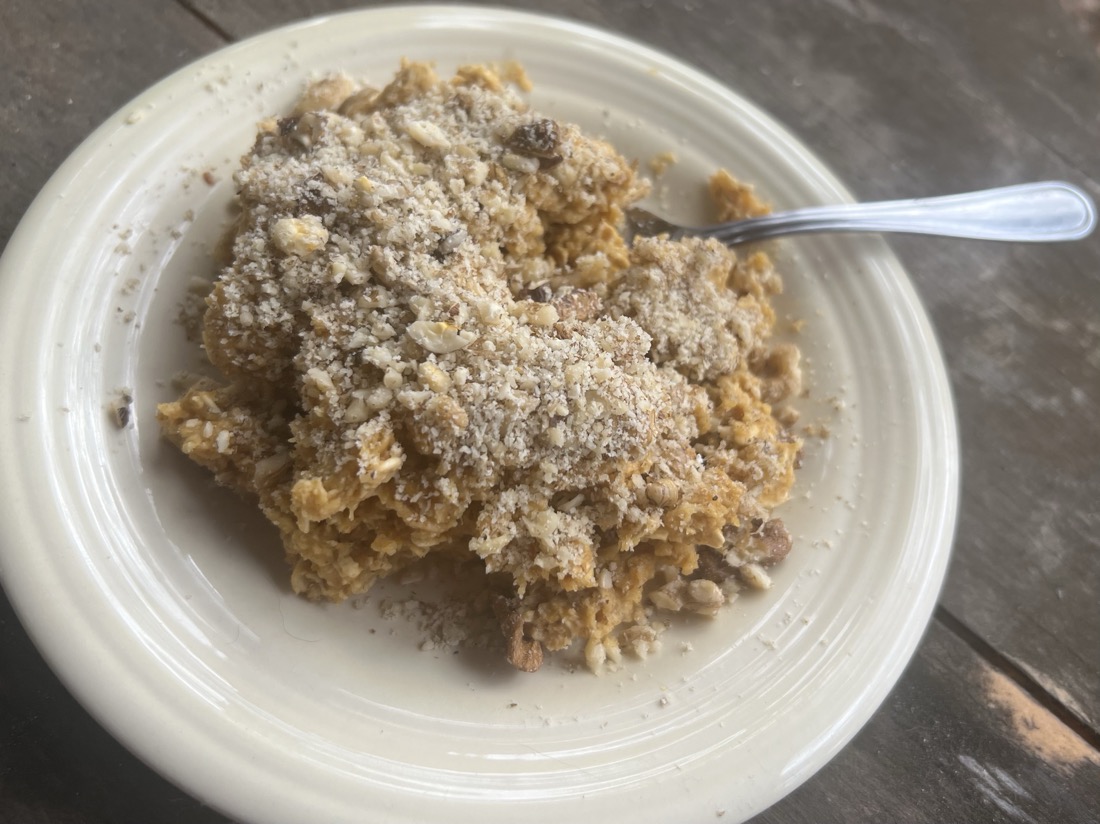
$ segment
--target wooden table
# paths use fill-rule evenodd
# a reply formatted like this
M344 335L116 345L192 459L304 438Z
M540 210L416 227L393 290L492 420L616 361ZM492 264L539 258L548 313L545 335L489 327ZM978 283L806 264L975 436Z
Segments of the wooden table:
M756 820L762 822L946 821L1085 822L1100 816L1100 247L1099 234L1082 243L1057 246L1020 246L905 238L892 241L927 304L946 353L961 426L963 490L954 559L939 606L922 646L890 698L853 742L818 775ZM628 34L688 60L765 107L794 130L864 199L931 194L1044 178L1075 180L1100 200L1100 59L1085 26L1065 11L1090 4L1052 0L675 0L526 0L512 5L564 15ZM0 141L5 193L0 210L0 243L5 243L34 195L61 161L96 125L147 85L202 54L276 24L345 6L337 0L99 0L5 0L0 11ZM42 661L4 599L0 614L0 822L146 822L202 824L226 820L157 776L107 735L68 694Z

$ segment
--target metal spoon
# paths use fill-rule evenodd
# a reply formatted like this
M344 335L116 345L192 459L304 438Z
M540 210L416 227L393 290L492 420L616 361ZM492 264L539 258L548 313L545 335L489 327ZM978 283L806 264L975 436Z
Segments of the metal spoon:
M713 237L729 245L800 233L847 232L905 233L1003 241L1034 242L1066 241L1084 238L1092 232L1097 222L1097 208L1091 197L1079 188L1066 182L1046 181L939 197L803 208L760 217L701 227L685 227L670 223L640 209L627 209L628 228L632 235L650 236L667 233L673 240L688 236Z

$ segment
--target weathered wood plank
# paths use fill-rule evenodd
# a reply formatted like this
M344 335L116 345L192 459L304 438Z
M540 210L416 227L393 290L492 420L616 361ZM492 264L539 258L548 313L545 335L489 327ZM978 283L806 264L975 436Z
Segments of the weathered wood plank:
M28 0L6 0L0 7L0 77L0 121L3 125L1 160L5 195L0 206L0 249L4 246L31 200L59 164L95 127L137 93L184 63L225 43L206 26L174 3L153 4L130 2L79 3L74 0L53 0L47 3Z
M1061 4L1071 16L1075 18L1081 31L1093 42L1100 54L1100 5L1094 0L1061 0Z
M944 282L942 292L930 300L948 357L961 425L965 484L955 558L943 601L952 612L1023 669L1095 729L1100 721L1100 676L1096 650L1100 649L1100 574L1095 563L1100 547L1099 481L1100 421L1094 411L1100 401L1100 320L1096 312L1100 244L1091 240L1087 247L1046 252L1008 251L1009 260L980 271L983 294ZM927 250L927 266L943 266L941 281L951 280L953 263L941 250Z
M752 824L847 824L884 821L937 824L946 821L1018 822L1093 822L1100 793L1100 754L998 670L992 668L939 622L933 625L916 658L886 703L855 740L811 781L755 819Z
M107 116L161 76L225 42L175 3L102 2L7 0L0 7L0 148L5 194L0 206L0 249L4 246L32 198L70 151ZM119 745L79 706L47 668L13 614L5 596L0 600L0 821L24 824L90 824L155 821L204 824L224 821L157 776Z
M827 119L846 127L843 144L857 151L837 159L855 170L868 159L885 192L896 191L897 175L883 161L909 165L916 179L935 183L961 170L967 178L997 169L1006 181L1015 179L1012 161L1017 142L1042 145L1045 138L1065 148L1069 165L1089 175L1100 121L1095 100L1096 61L1085 39L1053 3L1008 0L994 16L981 1L931 7L917 0L874 2L867 0L809 0L801 3L707 0L632 3L591 0L517 0L508 6L580 19L642 39L699 65L767 107L820 150L814 136ZM349 0L243 0L187 0L235 38L314 14L329 13L359 7ZM1004 157L988 157L985 148L1000 149ZM395 5L401 0L384 0L373 5ZM884 157L861 157L869 149Z

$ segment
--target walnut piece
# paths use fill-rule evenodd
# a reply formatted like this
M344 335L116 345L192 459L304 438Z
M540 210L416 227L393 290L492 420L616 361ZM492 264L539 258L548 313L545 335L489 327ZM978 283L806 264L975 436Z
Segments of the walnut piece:
M598 293L585 289L574 289L559 297L553 298L552 302L558 312L559 318L566 320L589 321L601 315L603 311L603 303Z
M524 672L535 672L541 667L543 660L543 648L540 642L526 638L524 633L525 625L522 612L514 601L499 596L494 603L494 609L501 623L501 629L507 645L506 658L511 665Z
M425 349L436 354L446 354L463 349L471 344L477 338L476 334L462 331L455 325L444 322L432 322L424 320L420 320L412 323L407 329L409 337Z
M785 559L792 547L792 538L781 519L770 519L763 524L757 538L757 545L764 551L759 562L764 566L773 566Z

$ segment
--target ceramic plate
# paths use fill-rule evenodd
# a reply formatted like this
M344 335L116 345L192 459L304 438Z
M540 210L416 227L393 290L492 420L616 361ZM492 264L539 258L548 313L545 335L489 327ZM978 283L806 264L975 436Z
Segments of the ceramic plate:
M753 104L669 56L601 31L554 19L500 10L425 6L387 8L318 19L256 37L203 59L158 84L105 123L66 161L35 202L7 248L0 273L0 517L4 584L29 632L68 687L108 729L148 763L200 799L246 822L603 821L663 822L747 819L803 782L843 746L879 705L909 660L931 614L949 554L957 492L957 447L952 404L936 341L906 275L879 238L839 237L793 240L776 250L786 283L779 316L806 321L798 338L809 366L801 419L830 433L810 440L793 498L781 511L797 542L769 592L742 596L715 621L676 626L666 635L663 654L601 678L556 662L529 676L476 652L429 648L415 622L383 618L376 603L320 607L291 595L276 535L249 505L220 490L157 436L154 405L173 396L172 376L200 361L176 319L189 288L216 273L211 253L225 223L235 163L252 141L256 120L286 110L310 75L337 68L383 83L403 57L434 60L444 72L463 62L521 59L535 84L531 103L554 117L577 122L641 162L671 149L679 161L658 183L655 199L671 217L699 221L706 176L725 166L779 208L850 199L842 185L806 148ZM116 428L107 407L122 392L132 394L134 421Z

